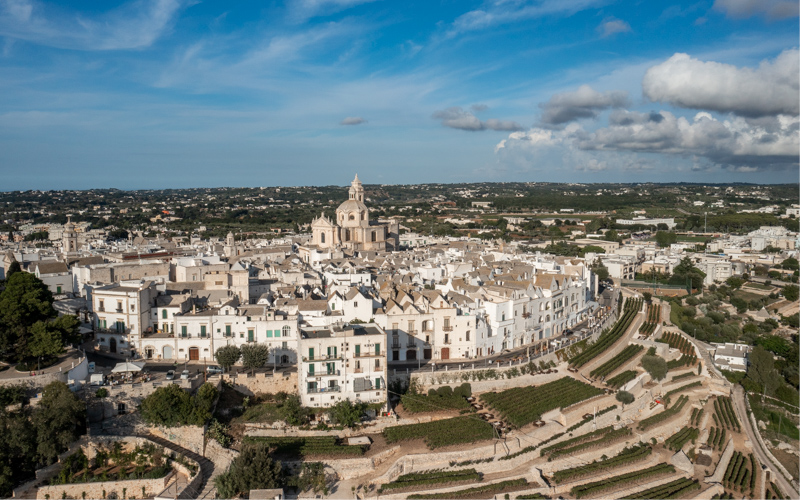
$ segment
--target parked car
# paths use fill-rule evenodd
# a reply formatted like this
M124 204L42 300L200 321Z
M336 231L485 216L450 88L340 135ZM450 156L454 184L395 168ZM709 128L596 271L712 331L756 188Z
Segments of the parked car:
M187 380L189 379L189 375L190 373L188 369L184 370L183 370L180 377L183 380Z
M207 366L206 370L209 375L219 374L223 374L223 370L220 366L212 365L211 366Z
M175 371L173 370L169 370L166 374L166 380L173 380L175 376Z

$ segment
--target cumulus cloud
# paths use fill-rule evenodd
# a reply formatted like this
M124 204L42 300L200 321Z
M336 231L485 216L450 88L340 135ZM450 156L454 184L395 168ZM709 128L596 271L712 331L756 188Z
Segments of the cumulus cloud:
M713 7L717 11L721 12L732 18L747 18L755 16L763 15L770 19L784 19L798 16L800 9L798 2L795 0L716 0Z
M150 46L171 27L178 12L188 4L186 0L138 0L124 4L114 9L96 16L89 16L76 12L66 14L31 0L0 0L0 36L27 41L60 48L83 50L110 50L133 49Z
M345 117L340 123L340 125L344 125L348 126L355 125L359 125L367 122L366 121L365 119L361 117Z
M800 54L796 48L782 52L774 61L764 61L755 69L714 62L704 62L682 53L677 53L664 62L648 69L642 83L644 95L652 101L666 102L680 107L733 113L743 116L755 117L781 114L796 115L800 109L800 101L798 97L800 89Z
M444 110L437 111L431 116L435 119L440 120L443 126L456 129L470 131L494 130L501 131L516 131L524 129L521 124L511 121L492 119L482 121L470 112L465 110L460 107L451 107Z
M543 111L541 122L548 125L559 125L583 118L595 118L604 109L624 107L628 104L627 92L621 91L615 91L599 92L586 85L582 85L576 91L556 94L547 102L539 105Z
M597 30L603 38L619 33L630 32L632 30L629 24L625 21L614 18L609 18L605 20L598 26Z
M538 128L512 134L496 146L495 152L526 152L559 148L566 155L579 151L603 154L607 152L679 155L689 158L699 158L725 168L740 171L744 168L797 168L798 156L800 119L783 115L772 121L762 123L735 116L729 120L718 120L705 112L698 113L690 120L665 111L644 113L616 109L610 116L608 126L590 132L573 123L563 130L553 130ZM641 169L641 163L628 159L620 165L629 170ZM589 170L598 170L602 164L599 158L597 163L583 167Z
M475 112L480 112L484 111L488 109L488 105L480 103L476 103L469 107Z

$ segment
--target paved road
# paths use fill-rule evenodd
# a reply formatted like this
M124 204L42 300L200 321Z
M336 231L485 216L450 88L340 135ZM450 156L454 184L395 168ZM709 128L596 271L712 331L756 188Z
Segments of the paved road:
M769 459L759 440L754 433L744 399L745 395L742 387L736 384L733 389L732 398L738 410L740 420L743 420L744 429L753 446L755 454L760 462L769 466L772 462ZM780 472L773 467L769 467L773 469L773 480L788 498L800 498L798 492Z

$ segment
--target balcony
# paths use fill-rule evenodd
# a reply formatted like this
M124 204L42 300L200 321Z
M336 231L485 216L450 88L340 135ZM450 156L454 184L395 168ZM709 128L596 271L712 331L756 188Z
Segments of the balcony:
M442 330L448 332L453 331L453 327L451 326L444 326L443 325Z
M414 341L410 341L406 344L406 348L414 348L416 347L416 343Z
M406 332L411 335L415 335L419 332L415 329L411 329Z
M402 348L400 342L397 342L392 344L391 348L396 349Z
M331 370L333 371L311 372L307 372L307 377L311 378L316 377L334 376L338 376L342 373L341 372L340 370Z
M311 388L307 389L307 393L310 394L322 393L331 392L341 392L341 388L338 384L334 386L325 387L319 388Z
M105 312L105 310L104 305L103 307L102 305L98 307L97 312Z
M375 357L386 356L386 352L385 351L377 353L373 352L366 352L356 353L355 352L354 357L358 358L371 357Z

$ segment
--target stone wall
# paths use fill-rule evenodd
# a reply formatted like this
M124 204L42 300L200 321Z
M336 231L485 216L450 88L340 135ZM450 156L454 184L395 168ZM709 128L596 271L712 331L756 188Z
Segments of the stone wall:
M232 383L237 391L250 396L260 393L271 393L286 392L292 394L298 392L298 375L296 371L285 371L279 370L274 375L271 373L257 373L253 375L241 373L232 376L228 374L222 376L225 381Z
M82 498L85 492L85 498L96 499L106 498L113 493L118 498L130 498L134 496L138 498L153 496L164 489L174 473L169 473L165 478L118 481L111 481L47 486L39 487L36 496L38 500L63 498L65 493L67 498ZM144 487L145 495L141 494Z
M204 443L204 428L199 426L186 426L174 427L150 426L148 429L152 435L165 439L201 455L203 455Z

